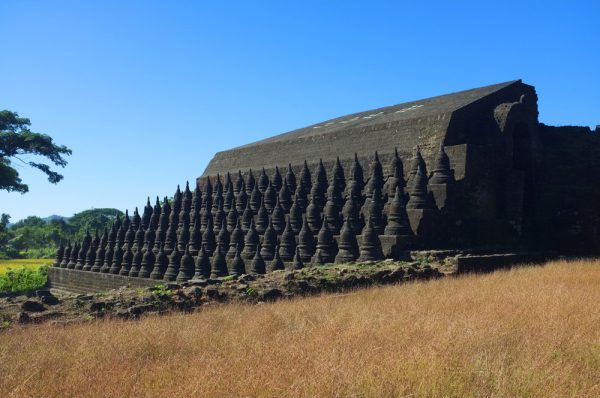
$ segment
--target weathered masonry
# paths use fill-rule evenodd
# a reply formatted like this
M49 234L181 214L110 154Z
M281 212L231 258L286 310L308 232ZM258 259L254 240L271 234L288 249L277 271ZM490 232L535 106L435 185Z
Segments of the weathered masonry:
M58 249L54 279L60 268L119 275L123 277L175 281L221 277L324 264L399 258L409 250L430 249L507 251L552 250L582 253L594 252L600 245L600 131L582 127L552 127L539 123L535 88L519 81L514 81L340 117L216 154L193 188L177 189L172 201L158 199L153 207L149 199L141 215L136 208L132 218L117 219L111 229ZM110 283L114 279L104 277L101 283ZM81 278L75 272L69 278Z
M301 172L305 159L314 176L322 160L326 170L332 170L337 157L348 176L356 155L365 168L365 178L370 178L372 158L377 151L383 167L384 178L388 187L387 198L392 198L397 164L401 163L399 184L410 183L420 163L428 181L428 192L437 214L422 216L423 230L413 230L417 234L429 238L421 241L424 245L438 247L495 245L508 246L542 246L589 250L598 246L599 226L600 126L593 132L587 127L550 127L538 122L537 96L534 88L518 80L340 117L216 154L198 181L201 186L206 178L241 171L246 177L251 169L257 175L264 168L268 176L274 175L276 169L290 165L295 173ZM452 175L441 181L435 174L440 161L441 151L447 154ZM414 227L419 227L413 214Z

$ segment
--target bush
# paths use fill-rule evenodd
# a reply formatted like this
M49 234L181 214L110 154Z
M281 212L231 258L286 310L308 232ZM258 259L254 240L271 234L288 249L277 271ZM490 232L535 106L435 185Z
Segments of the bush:
M0 260L14 259L19 258L19 252L13 248L8 245L0 249Z
M47 247L45 248L39 248L29 249L22 252L20 254L23 258L32 259L51 259L55 257L56 252L56 248Z
M38 269L34 270L27 268L23 268L11 269L4 274L0 275L0 292L7 293L24 293L42 288L47 283L47 266L43 266Z

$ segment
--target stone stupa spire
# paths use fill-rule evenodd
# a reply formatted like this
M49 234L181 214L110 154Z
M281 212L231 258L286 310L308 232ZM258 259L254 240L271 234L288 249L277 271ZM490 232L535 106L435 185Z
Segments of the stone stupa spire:
M383 258L381 246L376 230L373 227L371 220L369 219L366 224L365 228L363 230L361 235L360 250L360 254L357 261L361 262L366 261L375 261L380 260Z
M355 261L358 256L358 249L356 239L356 233L353 229L347 218L346 218L340 232L340 235L338 241L338 252L335 258L335 263L344 263L351 262Z
M391 202L389 209L387 225L384 232L385 235L402 236L412 236L413 232L410 225L403 198L402 197L400 187L396 187L396 190L394 198Z
M286 183L288 187L288 189L292 195L296 193L295 192L297 187L297 180L292 168L291 163L289 163L288 166L287 172L285 178Z
M423 169L421 165L418 165L417 170L411 182L412 183L410 191L410 198L406 207L408 209L427 209L431 208L429 202L427 184L427 178Z
M150 278L156 280L162 280L165 272L168 265L168 260L166 255L164 251L164 244L160 242L158 251L151 274L150 273Z
M430 180L429 179L429 184L446 184L454 182L454 177L452 171L450 167L450 161L448 156L445 151L443 144L441 144L435 161L434 167L433 174Z
M302 227L298 235L298 249L299 247L301 257L303 262L309 262L315 251L315 242L313 233L308 225L306 216L303 216L303 222Z
M265 274L266 272L266 265L264 260L261 255L261 247L260 243L257 243L253 258L250 265L250 273L255 274Z

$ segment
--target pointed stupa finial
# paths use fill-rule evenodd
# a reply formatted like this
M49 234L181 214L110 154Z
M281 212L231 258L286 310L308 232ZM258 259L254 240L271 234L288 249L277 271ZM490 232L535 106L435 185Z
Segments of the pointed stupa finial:
M350 169L350 174L349 179L350 177L351 184L349 184L349 189L351 188L358 192L362 191L364 187L364 176L362 167L359 161L357 153L355 151L354 157L354 161Z
M307 193L308 192L309 192L312 186L312 180L311 173L308 167L307 161L305 159L303 165L303 166L300 172L300 181L303 185Z
M282 178L281 174L277 165L275 166L275 170L272 181L273 185L273 186L275 189L278 193L282 186Z
M403 164L398 154L397 148L395 148L394 155L391 162L391 173L385 185L386 187L385 193L390 201L393 198L395 194L396 187L400 187L402 190L406 185L404 178L404 171Z
M297 186L297 182L296 177L293 171L293 169L291 163L288 163L288 169L285 178L285 180L287 184L289 190L292 195L295 193Z
M423 170L422 170L425 175L427 175L426 167L425 162L421 154L419 145L416 145L413 153L413 157L411 161L410 171L409 176L409 182L411 186L414 185L412 181L420 165Z
M268 187L270 183L270 181L267 175L264 167L263 167L257 183L259 191L262 193L264 193Z

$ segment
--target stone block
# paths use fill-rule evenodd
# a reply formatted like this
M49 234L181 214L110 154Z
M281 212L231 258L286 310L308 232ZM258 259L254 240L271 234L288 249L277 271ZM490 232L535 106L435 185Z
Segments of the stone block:
M401 252L410 248L411 248L414 243L414 236L400 236L380 235L379 237L384 257L389 258L398 259Z
M407 212L411 227L416 236L415 243L419 245L430 245L434 243L443 231L439 231L440 219L439 213L437 210L427 209L407 209Z
M428 184L428 190L430 193L437 208L442 211L452 212L456 209L459 191L459 186L456 184Z

